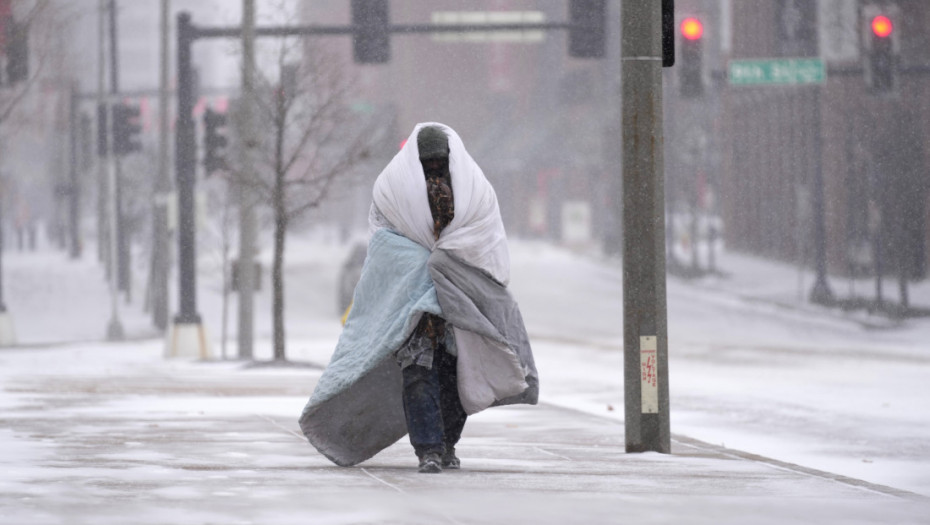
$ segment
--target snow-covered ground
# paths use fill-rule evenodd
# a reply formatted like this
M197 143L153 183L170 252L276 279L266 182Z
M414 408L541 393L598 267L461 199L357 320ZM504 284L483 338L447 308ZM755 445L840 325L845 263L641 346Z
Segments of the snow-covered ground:
M761 456L778 468L862 484L862 498L804 485L809 497L830 499L813 521L828 523L831 510L879 524L883 515L918 524L920 513L897 514L868 497L870 491L885 494L913 493L920 506L930 499L930 413L924 405L930 388L930 318L896 323L861 313L846 314L805 303L798 292L813 282L810 274L795 267L722 252L718 265L729 275L692 281L668 279L671 421L674 448L680 453L697 441L734 450L733 457ZM4 292L22 347L0 351L0 408L9 422L38 399L42 376L61 386L59 394L136 392L102 407L120 414L138 414L139 426L167 411L225 417L264 418L291 429L319 370L255 371L235 362L214 364L162 360L161 344L140 305L145 289L137 285L132 304L120 303L120 315L128 335L140 342L100 344L112 313L101 269L89 254L80 261L69 261L63 252L5 253ZM512 290L522 307L536 355L546 413L557 406L587 413L617 428L610 445L622 447L623 387L622 353L622 284L620 262L531 241L512 241ZM325 365L339 333L335 280L348 249L325 231L292 236L286 265L288 353L290 359ZM0 492L24 490L18 476L39 480L51 473L38 467L56 440L18 432L0 427ZM201 254L199 309L212 339L214 356L220 358L221 297L215 256ZM127 483L148 483L169 451L127 437L120 443L122 460L148 465L149 471L126 471ZM800 515L771 513L779 505L760 496L758 500L729 501L715 514L716 504L700 506L709 518L733 517L758 503L772 521L805 522ZM738 462L694 465L684 453L666 458L645 454L648 466L666 463L717 472L721 478L745 479ZM54 414L77 433L87 432L101 412L75 404L55 403ZM257 300L257 358L270 358L270 293L265 285ZM485 433L483 424L502 423L510 412L490 411L468 427L462 444L506 446ZM617 454L618 476L646 483L650 469L641 470ZM665 499L661 514L671 521L688 517L694 506ZM930 305L930 285L923 281L910 290L913 304ZM268 450L266 456L250 456L248 468L275 467L281 459ZM213 382L231 391L227 394L195 395L194 384ZM60 480L38 493L50 498L73 487ZM102 475L93 465L84 463L68 479ZM490 458L477 461L480 468L524 468ZM684 489L699 499L715 492L714 485ZM126 386L119 376L154 378L150 391L145 380ZM791 479L769 486L755 478L761 490L783 491ZM539 426L545 435L558 434L558 419ZM67 523L52 511L52 518L28 520L24 523ZM848 290L848 282L830 281L838 295ZM571 453L540 445L545 453L571 457ZM225 353L236 355L233 327ZM375 466L401 456L401 452L386 453ZM721 485L717 496L724 498L735 489ZM172 395L164 398L150 395L161 388ZM596 500L589 509L608 510ZM767 522L759 515L745 522ZM236 326L233 305L229 325Z
M672 432L794 463L930 495L930 413L924 402L930 392L930 319L918 319L899 324L860 313L845 314L798 300L798 281L813 283L810 273L799 276L797 267L723 253L719 266L731 275L695 281L668 280L671 422ZM543 370L563 372L568 366L576 379L543 389L544 400L584 408L589 412L622 418L622 410L607 411L607 406L622 407L622 277L619 261L600 261L541 244L514 243L513 290L521 303ZM930 306L930 288L925 281L912 288L912 303ZM841 282L832 283L837 294ZM552 355L552 366L545 366Z

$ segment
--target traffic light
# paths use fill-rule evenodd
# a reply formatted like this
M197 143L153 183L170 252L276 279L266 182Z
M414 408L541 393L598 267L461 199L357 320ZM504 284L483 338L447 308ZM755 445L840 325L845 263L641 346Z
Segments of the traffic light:
M29 73L28 30L28 26L9 19L6 22L6 52L7 58L6 69L7 83L11 85L26 80Z
M662 0L661 12L662 18L662 66L666 68L673 67L675 62L675 50L674 5L674 0Z
M897 83L897 77L899 62L899 41L896 23L899 18L897 8L892 5L869 5L863 7L863 32L864 56L865 60L864 69L866 83L874 93L886 93L894 90Z
M704 91L703 66L703 24L701 20L695 17L687 17L680 23L680 60L678 65L679 73L679 93L682 98L694 98L703 95Z
M225 151L228 141L222 130L227 125L227 115L207 108L204 114L204 148L205 152L204 159L204 170L207 175L227 167L225 156Z
M605 56L606 42L606 0L571 0L569 6L569 56L577 58L601 58Z
M113 105L113 137L114 151L117 156L121 156L141 150L141 143L138 139L138 136L141 131L141 126L139 121L140 113L140 109L138 105L122 104Z
M390 58L390 42L388 0L351 0L351 8L352 24L357 28L353 35L353 50L355 62L363 64L382 63L388 62Z

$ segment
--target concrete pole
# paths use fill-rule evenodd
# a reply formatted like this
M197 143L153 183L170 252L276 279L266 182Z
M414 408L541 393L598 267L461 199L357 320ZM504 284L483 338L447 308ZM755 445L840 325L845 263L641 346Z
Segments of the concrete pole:
M98 107L104 107L104 125L107 131L106 136L106 154L101 160L102 165L106 165L108 197L106 201L108 205L109 245L108 253L110 262L109 283L111 302L111 317L107 330L107 340L115 341L124 339L124 332L119 315L119 297L118 282L119 276L118 253L116 185L116 167L114 163L112 113L109 102L107 104L105 75L106 71L106 56L105 51L107 16L107 0L99 0L99 48Z
M253 356L254 328L254 292L256 285L253 269L256 249L257 223L255 212L255 203L245 184L238 184L238 188L240 237L239 241L238 304L238 346L239 358L251 360ZM254 80L255 60L254 51L255 29L255 0L243 0L242 37L243 54L241 128L239 132L241 141L240 176L244 178L252 177L254 173L253 160L256 143L254 125Z
M661 2L644 0L624 0L621 4L622 39L621 52L622 67L623 215L624 230L623 256L625 433L627 452L657 451L670 454L669 400L668 395L668 357L664 229L664 200L662 90Z
M152 304L153 324L162 331L168 328L169 305L169 287L171 255L168 209L171 189L169 146L170 134L169 109L169 69L170 65L169 44L169 32L170 0L161 0L160 27L161 38L160 45L159 123L159 148L158 171L155 185L156 195L154 204L152 274Z

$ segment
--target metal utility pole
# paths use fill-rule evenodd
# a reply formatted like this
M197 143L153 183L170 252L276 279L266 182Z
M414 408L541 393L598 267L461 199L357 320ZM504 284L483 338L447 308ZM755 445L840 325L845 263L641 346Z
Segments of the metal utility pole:
M180 13L177 18L177 97L178 111L175 136L176 164L176 187L178 194L178 236L179 312L176 316L166 349L168 357L198 357L203 359L210 356L200 315L197 311L196 292L196 220L195 216L196 158L196 140L195 125L192 114L194 102L191 46L195 36L189 13Z
M0 226L0 347L4 347L13 346L16 342L15 332L12 317L8 311L4 300L3 287L3 273L2 256L4 249L3 228ZM3 216L2 205L5 195L5 176L0 172L0 224L2 224Z
M119 272L117 240L117 217L116 170L114 150L112 109L107 101L105 83L106 63L105 44L106 40L107 4L106 0L99 0L99 11L98 106L103 108L103 124L106 130L106 152L100 163L106 166L107 175L109 238L109 257L110 263L109 280L111 300L111 317L107 330L107 339L111 341L122 340L124 336L124 332L119 316L118 297L119 293L118 286ZM114 7L111 0L110 8Z
M118 253L118 288L126 293L127 302L131 297L131 264L130 233L123 222L122 195L122 174L120 158L115 151L111 150L111 159L115 166L116 201L117 241L116 245ZM116 0L110 0L109 5L110 37L110 53L111 67L110 71L111 93L115 98L119 93L119 70L117 24L117 7ZM110 126L111 136L115 133L115 128ZM116 122L111 118L111 123Z
M81 138L79 130L80 124L78 114L79 95L76 85L72 85L70 99L69 117L70 127L70 148L69 197L69 218L70 258L79 259L82 254L82 245L80 235L80 181L79 172L81 171L79 155L79 142Z
M815 282L810 294L810 300L815 303L826 305L831 305L835 299L827 279L825 199L823 172L823 140L821 134L821 106L822 102L821 95L822 88L818 85L813 87L814 111L814 128L812 132L814 138L815 166L812 188L815 247L815 267L816 275Z
M255 282L254 261L256 249L257 225L254 200L248 191L247 185L239 183L236 192L238 197L239 211L238 304L238 345L239 359L253 359L254 323L254 298ZM254 51L255 29L255 0L243 0L242 35L243 58L241 114L241 128L239 132L242 144L240 161L241 177L251 177L254 169L252 161L256 144L254 125L254 78L255 62Z
M114 269L110 266L111 260L109 252L109 211L108 199L109 191L107 187L109 178L108 170L109 162L108 156L100 149L106 141L102 134L108 133L109 110L105 106L106 101L105 82L106 69L105 62L105 0L99 0L98 7L98 53L97 120L97 145L98 149L97 162L97 229L98 259L105 267L108 281Z
M170 0L161 0L160 29L161 34L160 47L159 121L159 146L158 171L155 186L156 193L154 205L152 265L151 289L153 324L162 331L168 328L169 305L169 285L171 258L171 253L168 209L171 189L169 146L170 135L169 108L169 27Z
M624 382L626 451L631 452L656 451L670 454L670 438L668 380L668 353L664 231L664 184L663 161L664 139L662 123L662 1L623 1L621 5L622 40L621 53L622 65L623 235Z

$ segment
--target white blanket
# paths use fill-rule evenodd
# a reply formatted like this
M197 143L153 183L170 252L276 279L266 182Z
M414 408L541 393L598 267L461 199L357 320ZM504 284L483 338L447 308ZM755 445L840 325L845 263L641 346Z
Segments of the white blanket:
M374 206L399 233L432 251L437 248L445 250L460 260L487 273L493 278L506 286L509 281L510 262L505 233L495 192L478 165L467 152L461 139L453 129L441 123L418 123L403 147L381 173L374 184L373 193ZM424 126L437 126L444 130L449 139L450 155L450 169L454 199L454 218L436 241L433 234L433 221L428 202L425 177L419 158L417 135Z

